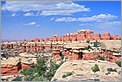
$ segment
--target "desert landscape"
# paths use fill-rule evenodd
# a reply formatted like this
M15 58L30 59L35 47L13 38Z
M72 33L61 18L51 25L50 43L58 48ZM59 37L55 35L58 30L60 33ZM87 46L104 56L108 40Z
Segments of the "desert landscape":
M2 29L1 36L1 81L23 81L21 82L31 81L35 82L38 81L42 81L46 82L50 81L54 82L55 81L63 81L69 82L74 81L78 82L85 81L107 81L111 82L116 81L120 81L121 77L121 12L120 14L121 8L121 1L100 1L66 0L41 0L21 1L15 0L11 1L1 0L1 25Z
M116 35L112 35L111 37L110 33L106 32L105 34L93 34L95 33L91 30L80 30L80 31L73 33L68 34L63 36L54 36L51 38L41 39L27 40L23 40L16 42L3 42L1 47L2 51L2 55L1 53L2 58L1 62L2 66L2 76L4 79L7 75L10 79L10 77L14 77L19 74L19 71L17 71L17 67L16 65L19 59L22 59L22 69L29 68L30 68L37 64L37 62L36 62L39 57L46 59L47 59L47 66L51 67L50 66L50 62L51 60L57 64L63 63L57 70L53 78L52 77L52 81L57 80L62 81L76 80L88 80L90 79L95 80L93 78L99 77L99 80L104 81L116 81L120 79L120 74L121 70L119 66L116 63L121 61L121 56L120 52L121 46L121 40L120 36ZM99 67L100 71L96 72L97 73L92 72L92 71L91 67L95 65L96 63ZM73 72L72 77L62 78L62 77L65 72ZM114 72L110 72L110 74L106 74L108 68L115 69L117 70ZM78 79L77 77L78 73L81 74L83 74L83 79L82 78ZM90 78L89 77L88 74L92 74L92 77ZM109 78L108 77L113 79L106 79L104 78ZM70 63L74 63L72 64L70 66ZM82 64L86 66L81 66ZM113 75L110 75L114 73L114 77ZM84 75L87 75L87 77L85 76ZM79 70L82 69L84 70Z

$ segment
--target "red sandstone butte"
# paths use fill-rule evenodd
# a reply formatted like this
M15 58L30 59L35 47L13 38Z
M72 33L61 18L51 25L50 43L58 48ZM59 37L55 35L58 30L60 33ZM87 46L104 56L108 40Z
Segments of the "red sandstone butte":
M42 38L40 38L40 42L44 42L44 39Z
M104 34L97 33L96 35L92 30L80 30L80 31L73 33L66 34L62 36L60 36L54 35L54 36L50 38L46 38L45 42L60 42L64 41L65 42L78 41L93 40L120 40L121 39L119 35L113 35L111 36L109 32L105 32ZM41 41L39 42L44 42L44 39L42 38L39 40L37 37L36 39L35 37L34 42L38 42ZM29 42L31 42L30 40Z
M101 40L101 34L97 33L99 34L95 34L95 40Z
M113 35L110 37L114 40L120 40L122 38L119 36L114 34L115 35Z
M50 39L48 38L46 38L45 42L50 42Z
M39 40L40 39L36 38L35 37L34 42L39 42Z
M107 33L104 33L104 35L103 39L106 40L111 40L111 36L109 32L105 32Z

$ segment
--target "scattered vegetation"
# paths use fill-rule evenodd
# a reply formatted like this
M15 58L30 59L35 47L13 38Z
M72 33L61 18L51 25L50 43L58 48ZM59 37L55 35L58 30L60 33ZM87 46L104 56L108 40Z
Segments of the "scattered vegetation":
M62 60L63 58L64 60L64 55L63 54L60 56Z
M99 47L100 45L100 43L96 40L94 43L94 47Z
M96 79L95 77L94 81L100 81L100 79Z
M90 40L88 40L85 42L89 44L90 42Z
M120 67L121 67L121 61L116 61L118 62L114 62Z
M86 48L85 46L85 50L91 51L90 50L90 49L94 50L93 49L89 44Z
M50 81L54 75L57 69L61 66L63 62L62 62L59 64L54 63L51 59L50 63L50 67L47 67L47 60L43 58L38 58L37 61L37 65L33 67L27 69L23 69L20 73L24 75L25 75L25 76L24 80L27 81Z
M20 73L26 75L24 76L34 74L36 71L37 73L36 67L34 68L30 67L32 68L28 68L27 70L27 68L22 70L21 72L20 70Z
M107 68L107 71L110 72L117 72L117 70L112 68Z
M106 74L107 75L111 73L109 72L108 72L104 74Z
M92 71L95 72L100 71L100 70L97 64L94 65L96 66L91 67Z
M71 72L66 72L62 77L64 78L70 76L74 74Z
M99 60L103 60L104 62L105 58L104 56L100 56L99 59Z
M22 81L22 77L18 76L11 81Z
M117 70L112 68L107 68L107 71L109 72L105 73L107 75L111 73L112 72L117 72Z

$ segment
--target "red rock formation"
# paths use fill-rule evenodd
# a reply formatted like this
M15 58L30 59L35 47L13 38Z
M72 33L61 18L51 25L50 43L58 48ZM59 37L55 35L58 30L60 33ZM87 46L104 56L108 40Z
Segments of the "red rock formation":
M61 59L60 54L60 50L56 49L54 50L53 51L53 57L52 58L54 62L55 60L55 62L60 60Z
M111 37L109 32L107 32L103 34L103 40L111 40Z
M35 37L34 42L39 42L39 40L40 39L36 38Z
M2 64L1 69L1 75L4 76L10 76L19 74L19 71L17 70L17 66L10 64ZM32 66L26 64L22 64L22 69L29 68Z
M40 42L44 42L44 39L42 38L41 37Z
M58 42L62 42L63 41L62 36L58 36L57 39Z
M46 38L45 42L48 43L46 42L50 42L52 41L48 38Z
M99 34L95 34L95 40L101 40L101 34L97 33Z
M121 37L117 35L113 35L110 37L114 40L120 40L121 38Z

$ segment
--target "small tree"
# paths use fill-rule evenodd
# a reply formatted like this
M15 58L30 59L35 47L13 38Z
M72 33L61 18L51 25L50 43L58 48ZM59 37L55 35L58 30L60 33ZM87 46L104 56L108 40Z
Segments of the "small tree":
M105 58L104 56L100 56L99 59L99 60L103 60L104 62Z
M59 64L54 63L51 59L50 64L50 66L49 71L45 73L46 78L49 80L51 80L53 77L56 71L62 64L62 62Z
M73 73L71 72L65 72L67 73L62 76L63 78L73 75Z
M112 68L107 68L107 71L110 72L117 72L117 70Z
M94 65L96 66L91 67L92 71L95 72L100 71L100 70L97 64Z
M90 51L90 49L94 50L93 49L89 44L86 48L85 46L85 49Z
M36 69L32 67L30 68L26 69L28 68L26 68L21 71L20 72L20 73L26 75L24 76L29 75L33 75L36 71Z
M64 55L62 53L60 57L62 58L60 59L64 59Z
M45 73L48 68L47 69L46 60L43 58L38 58L37 61L37 71L40 76L44 76Z
M120 68L121 66L121 61L117 61L115 62Z
M22 81L22 77L18 76L11 81Z
M94 47L99 47L100 43L96 40L96 42L94 42Z
M89 44L90 42L90 40L88 40L85 42Z

